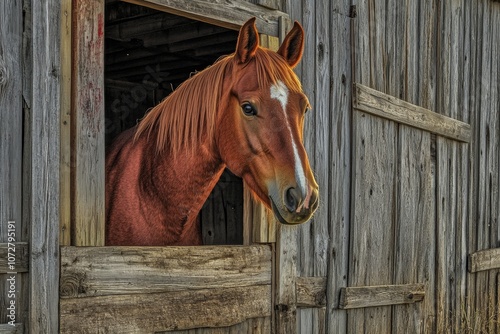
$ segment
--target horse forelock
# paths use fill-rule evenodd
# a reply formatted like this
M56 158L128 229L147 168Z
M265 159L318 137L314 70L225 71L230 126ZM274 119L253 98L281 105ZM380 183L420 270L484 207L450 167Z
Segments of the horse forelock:
M135 140L144 135L155 138L156 151L160 153L168 148L174 156L182 150L192 153L199 143L213 140L217 115L223 94L223 83L228 67L233 66L234 54L220 59L216 63L188 79L156 106L151 109L139 123L135 136ZM284 83L290 91L302 92L302 88L299 79L281 56L274 52L259 47L254 58L249 62L254 62L257 82L262 89L279 81ZM249 68L249 64L244 68Z

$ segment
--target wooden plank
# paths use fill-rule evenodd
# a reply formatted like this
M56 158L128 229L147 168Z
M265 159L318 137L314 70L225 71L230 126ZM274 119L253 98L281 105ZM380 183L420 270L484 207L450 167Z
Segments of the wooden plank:
M0 105L2 109L0 113L0 242L7 242L9 237L9 223L13 220L15 228L15 237L16 241L26 240L23 231L22 209L23 199L23 98L23 81L26 79L22 77L23 43L22 35L23 31L23 7L20 1L0 3L0 14L2 18L0 22ZM8 313L7 308L9 301L7 297L9 286L6 280L9 277L0 273L0 322L6 321ZM16 321L23 322L22 315L19 308L26 301L18 299L24 297L17 292L17 315ZM19 288L21 282L17 281Z
M16 242L11 244L5 243L0 243L0 273L14 272L19 273L29 272L29 244L26 242ZM9 255L14 254L15 258L14 262L15 264L13 268L8 265ZM14 248L11 247L14 246Z
M105 149L104 130L105 132L104 106L104 0L91 1L77 0L73 3L73 68L72 79L73 83L72 110L72 149L73 159L71 163L73 167L72 188L73 193L72 202L72 244L76 246L104 246L105 173L104 169Z
M477 173L473 185L478 188L475 194L477 203L477 212L472 221L476 227L476 248L470 252L487 249L496 248L498 239L498 231L493 231L492 224L496 218L493 213L497 206L491 204L498 201L499 187L494 181L497 176L493 171L498 170L498 146L497 129L492 125L498 123L498 111L490 108L498 93L492 90L492 82L496 83L498 75L492 72L493 59L498 57L493 55L492 49L495 43L492 38L494 31L493 27L491 2L483 1L478 3L478 32L476 37L478 41L477 52L477 100L476 119L477 127L476 148L475 152ZM473 275L476 281L475 292L475 304L473 310L484 310L483 317L489 320L495 301L492 289L494 282L493 278L496 271L481 271ZM492 237L496 239L492 245Z
M396 205L395 191L396 181L396 160L397 154L396 123L360 112L354 112L353 117L353 175L351 195L350 258L348 280L349 286L366 286L387 284L393 281L394 250L394 214L393 209ZM348 319L348 332L353 333L359 333L368 329L386 333L390 329L391 308L387 307L353 310Z
M478 251L473 253L468 256L468 271L471 273L488 270L495 269L500 269L500 248L496 248L494 249L489 249Z
M220 327L231 326L251 318L271 316L271 285L259 285L257 286L223 287L211 289L177 291L149 294L149 293L125 295L102 296L87 298L81 298L61 299L60 308L61 319L60 326L60 333L100 333L104 332L127 333L150 333L161 331L187 329L203 327Z
M15 323L14 326L13 326L9 324L0 324L0 334L23 334L24 332L24 324L20 323Z
M435 214L436 207L434 199L435 191L435 180L431 160L431 137L430 133L417 129L401 125L399 129L398 168L399 182L397 186L398 200L397 214L395 233L395 263L393 284L406 284L414 282L420 282L425 284L425 295L431 297L418 304L397 306L393 307L393 326L396 332L423 333L426 317L431 314L434 303L432 298L435 281L434 276L435 245L436 241L435 230Z
M180 330L155 332L155 334L264 334L271 333L271 317L261 317L259 318L255 318L249 319L239 324L227 327L211 328L207 328L207 327L188 330Z
M345 309L363 308L413 303L419 302L423 300L425 296L425 284L403 284L401 285L369 286L363 287L351 287L341 288L340 303L339 307Z
M72 12L71 10L72 0L62 0L61 5L61 94L60 135L61 136L60 165L60 245L71 245L71 58L71 42Z
M297 226L278 224L278 229L276 247L275 280L275 304L276 334L293 334L297 332L296 308L296 294L295 283L297 275L296 261L297 255Z
M326 286L327 278L325 277L296 277L296 289L297 307L313 307L311 308L326 307L326 296L327 284Z
M464 142L470 142L471 132L470 125L452 118L441 115L426 109L396 98L355 82L353 90L353 107L358 110L414 127L452 139Z
M66 298L139 293L155 293L223 287L229 287L267 285L271 285L271 249L268 245L242 246L167 247L61 247L61 279L60 290L61 298Z
M31 109L25 111L31 113L26 128L32 139L27 144L31 151L31 178L28 182L31 204L25 209L31 212L30 241L29 304L29 319L26 330L30 333L58 333L59 248L59 206L60 128L60 78L59 74L60 62L60 0L48 0L43 2L34 1L30 2L32 36L30 48L32 52L32 94Z
M288 14L274 10L270 10L247 1L239 0L232 0L221 2L216 2L208 0L198 0L186 2L182 0L124 0L127 2L147 7L215 25L230 29L237 30L251 17L257 17L256 24L259 31L261 33L273 36L279 36L279 17L284 17L288 18Z
M333 83L330 93L330 105L328 109L337 111L329 113L328 121L331 125L331 134L329 138L329 184L328 205L329 209L328 226L329 241L326 253L327 259L327 278L326 333L347 333L347 312L338 308L339 301L339 288L348 285L349 241L351 172L351 110L352 82L354 74L351 70L352 61L351 54L351 28L355 19L350 17L348 11L352 1L345 0L332 3L332 10L330 16L331 25L330 64L330 79Z

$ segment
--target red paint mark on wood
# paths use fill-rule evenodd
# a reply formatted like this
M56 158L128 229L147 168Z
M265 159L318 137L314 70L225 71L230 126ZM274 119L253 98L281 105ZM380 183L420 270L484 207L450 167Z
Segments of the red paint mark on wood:
M99 13L98 16L98 36L100 40L104 35L104 18L102 13Z

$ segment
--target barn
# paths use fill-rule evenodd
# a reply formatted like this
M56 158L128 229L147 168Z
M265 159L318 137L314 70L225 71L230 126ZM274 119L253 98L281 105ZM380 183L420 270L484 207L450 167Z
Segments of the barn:
M500 2L496 0L403 1L397 0L189 0L26 0L0 2L0 333L471 333L500 333ZM303 138L320 188L321 205L311 221L297 227L278 224L269 212L253 199L244 183L227 170L200 212L205 246L169 247L104 247L104 155L108 143L193 73L201 70L221 56L233 52L239 27L250 17L256 17L262 45L275 50L295 19L302 24L306 33L305 55L296 70L314 110L307 115Z

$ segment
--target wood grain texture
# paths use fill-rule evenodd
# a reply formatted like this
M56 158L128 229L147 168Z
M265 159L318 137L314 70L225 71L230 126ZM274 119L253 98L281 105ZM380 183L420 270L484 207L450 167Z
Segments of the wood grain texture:
M103 329L124 333L151 332L232 326L239 330L248 327L254 318L269 319L258 322L265 328L270 326L271 308L271 283L272 259L270 246L264 245L252 246L148 247L61 247L61 297L60 304L61 333L95 333Z
M12 243L15 247L15 253L11 250L9 250L9 243L0 243L0 273L15 272L19 273L23 273L28 272L29 268L29 244L25 242ZM10 252L15 254L15 270L9 269L8 262L8 256Z
M20 323L15 323L15 325L14 326L7 324L0 324L0 334L23 334L24 332L24 324Z
M31 150L31 172L29 197L31 201L30 206L25 209L31 212L30 243L30 268L29 277L30 297L29 320L26 331L32 333L58 333L59 269L59 195L60 137L59 133L60 115L60 1L49 0L44 2L30 1L32 37L31 41L32 59L32 98L29 122L27 128L31 136L29 146Z
M443 136L453 139L465 142L470 142L470 125L452 118L444 116L421 107L417 106L370 88L366 86L356 83L353 89L354 93L353 107L358 110L362 111L395 121L399 123L408 125Z
M471 274L476 272L500 268L500 248L493 248L495 249L490 249L478 251L473 253L468 256L468 270Z
M272 332L271 317L261 317L259 318L255 318L249 319L242 323L236 325L224 327L214 328L209 328L205 327L196 329L185 330L161 331L154 334L266 334Z
M278 37L279 35L279 30L278 17L289 17L285 13L275 10L271 10L254 4L250 2L241 0L219 1L199 0L187 2L180 0L124 0L127 2L186 17L200 21L230 29L237 30L251 17L257 17L256 25L260 33Z
M434 183L435 177L431 161L431 137L430 133L406 126L400 124L398 143L398 177L399 181L397 186L398 200L398 205L396 209L395 246L395 265L393 283L398 284L407 284L417 282L425 283L425 293L428 297L421 304L396 306L393 309L393 326L399 331L405 331L419 333L424 331L424 319L433 314L434 301L433 297L434 276L435 232L434 228L435 214L435 204L433 200L435 188Z
M393 251L394 243L394 230L393 209L396 204L395 192L397 147L394 139L396 135L396 123L356 111L353 115L353 178L351 217L351 229L350 233L351 241L349 275L349 286L383 285L392 282L394 255ZM391 307L378 307L367 309L361 309L353 311L353 317L348 317L349 332L358 333L368 328L382 332L389 331Z
M402 304L421 302L425 298L424 284L405 284L403 285L371 286L363 287L349 287L341 289L340 303L340 307L344 309L364 308Z
M73 84L72 107L72 120L72 185L72 245L79 246L104 246L105 173L104 168L105 150L104 133L105 129L104 118L104 0L91 1L79 0L73 2L73 25L72 29L73 39L73 67L72 80Z
M22 2L1 2L0 7L0 14L2 18L0 24L0 104L1 108L0 115L0 243L8 242L8 222L13 221L15 226L16 241L25 241L23 233L22 207L23 193L23 86L22 68L23 42L22 36L23 22ZM8 313L6 309L9 301L6 297L9 289L6 281L8 277L0 272L0 312L0 323L6 322ZM26 301L20 300L19 307ZM16 320L23 322L22 316ZM18 298L26 297L18 294Z
M61 322L60 327L60 333L101 333L102 331L120 333L150 333L162 331L208 327L220 327L231 326L252 318L271 316L271 285L260 285L259 286L227 287L220 287L216 289L188 290L162 293L102 296L88 298L62 299L60 305Z
M322 307L326 307L326 292L327 288L326 281L327 283L326 277L296 277L296 289L297 307L313 308Z
M218 287L232 287L266 285L271 285L271 252L268 245L243 247L233 246L173 247L160 248L156 247L61 247L61 279L60 290L61 298L67 298L142 293L154 293L201 289L214 289Z
M72 22L72 0L63 0L61 3L61 42L60 46L61 60L61 94L60 135L61 138L60 143L61 147L60 152L60 244L68 246L71 244L71 70L72 72L71 55L72 51L71 46L72 38L71 34Z
M296 262L297 256L297 226L279 224L277 231L275 274L275 305L275 333L280 334L292 334L297 332L297 325L296 314L297 310L296 303L296 292L295 285L297 274Z

